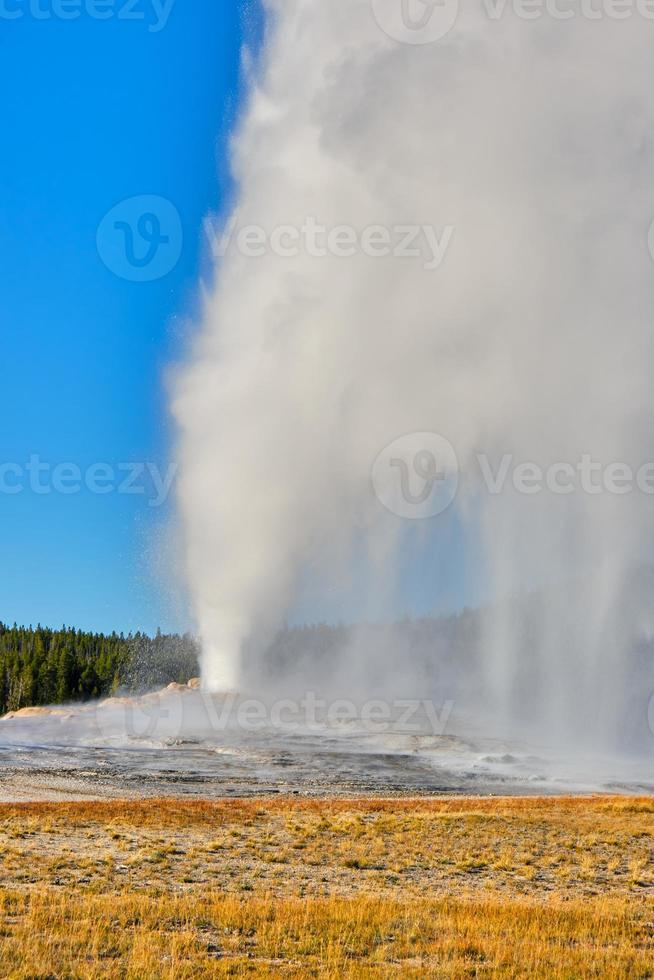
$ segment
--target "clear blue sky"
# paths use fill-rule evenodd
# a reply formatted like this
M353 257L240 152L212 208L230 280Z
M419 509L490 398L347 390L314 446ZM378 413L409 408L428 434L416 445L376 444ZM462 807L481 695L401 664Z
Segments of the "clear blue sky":
M169 460L170 439L163 379L197 301L198 282L206 261L202 222L207 213L223 207L229 190L226 173L226 137L238 107L240 54L243 37L255 41L259 28L257 11L233 0L177 0L161 31L150 0L140 0L132 10L144 20L121 19L126 0L107 1L108 19L98 20L87 0L79 0L78 18L62 21L53 0L2 0L0 22L0 82L2 86L0 233L2 292L0 327L2 358L0 453L4 486L23 486L21 493L0 493L0 620L111 630L173 628L185 624L183 608L162 588L151 556L165 554L160 535L169 511L149 506L153 495L106 493L37 493L33 486L52 486L52 470L37 477L18 472L34 455L47 464L75 463L84 477L94 463L154 462L165 470ZM165 197L178 209L183 237L181 256L172 270L154 281L129 281L109 269L100 256L96 241L101 220L117 203L138 195Z

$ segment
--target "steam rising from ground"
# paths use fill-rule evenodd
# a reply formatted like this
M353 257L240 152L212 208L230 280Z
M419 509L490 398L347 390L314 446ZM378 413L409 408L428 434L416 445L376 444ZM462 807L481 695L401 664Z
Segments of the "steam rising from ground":
M186 534L187 573L204 647L204 679L214 689L241 685L246 654L257 659L293 607L303 583L345 595L356 583L363 617L383 610L392 595L399 553L415 526L385 512L371 490L370 469L383 447L409 432L440 432L455 447L462 475L454 510L477 542L491 604L480 641L481 676L471 685L493 719L616 744L632 688L649 679L651 658L642 665L633 652L654 630L645 591L631 588L633 569L649 554L654 500L644 493L490 494L479 479L478 452L547 466L591 455L604 465L654 460L651 377L654 270L646 239L654 208L654 105L651 100L653 23L641 20L521 20L509 12L493 22L481 6L467 5L447 38L422 46L398 43L381 32L367 0L267 0L270 24L262 62L233 150L238 187L236 226L304 228L311 217L324 226L424 226L455 229L442 263L433 269L417 258L301 254L248 256L232 242L220 260L193 355L178 377L174 400L182 468L180 503ZM505 598L520 589L539 589L541 598L525 617ZM439 517L423 527L444 564L454 560L439 544ZM370 670L378 684L397 652L385 649Z

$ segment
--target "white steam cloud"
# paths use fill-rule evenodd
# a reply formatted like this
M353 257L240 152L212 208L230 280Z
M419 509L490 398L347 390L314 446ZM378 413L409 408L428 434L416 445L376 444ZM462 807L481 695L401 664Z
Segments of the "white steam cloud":
M402 43L383 32L369 0L267 0L269 24L262 60L232 151L238 197L192 356L178 376L173 405L180 432L180 504L186 535L187 574L204 648L204 680L211 689L239 686L244 648L262 650L288 615L305 580L348 591L356 568L365 578L365 613L388 596L399 549L414 525L385 512L371 489L371 468L384 447L408 433L439 432L455 447L462 475L454 513L478 531L489 596L501 599L523 588L543 591L529 631L517 628L512 604L498 601L484 620L485 699L493 712L518 718L529 699L519 681L530 662L529 685L538 687L538 724L612 738L622 723L631 651L653 628L646 601L625 601L634 569L649 556L654 499L645 493L491 494L479 480L478 453L548 466L583 458L638 466L654 457L653 327L654 267L646 240L654 209L654 103L652 99L654 22L640 18L588 20L577 10L570 20L518 18L509 6L494 20L482 3L465 5L448 35L425 45ZM421 228L413 243L421 255L397 255L398 228ZM428 526L435 548L442 516ZM328 243L314 225L337 230Z

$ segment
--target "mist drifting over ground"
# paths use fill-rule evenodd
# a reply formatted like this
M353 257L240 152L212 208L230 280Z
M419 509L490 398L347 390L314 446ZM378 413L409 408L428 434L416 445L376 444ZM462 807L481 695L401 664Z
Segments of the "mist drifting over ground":
M627 19L573 17L527 21L508 8L466 3L449 32L432 43L403 43L382 30L385 5L362 0L266 0L268 32L232 152L238 190L235 209L216 233L216 274L190 358L177 377L172 408L179 428L180 506L186 541L186 573L204 649L204 681L210 689L238 688L271 642L309 580L314 594L360 594L362 619L392 603L400 554L418 525L384 508L370 476L383 449L411 433L434 433L447 439L458 459L458 494L447 512L420 523L420 531L445 565L454 561L439 537L440 522L458 519L474 539L489 601L474 639L477 649L469 709L486 711L496 728L531 726L549 737L613 748L622 745L629 716L639 710L646 728L647 701L653 689L650 642L654 627L649 576L638 571L651 555L654 500L640 469L654 458L654 397L651 380L654 271L647 233L654 214L654 105L651 100L653 23L634 14ZM349 648L337 662L344 683L411 686L411 654L399 642ZM409 474L412 500L430 478L415 438L399 442L388 477ZM513 477L520 464L536 464L550 481L535 491ZM417 230L408 256L399 241L413 225ZM642 475L626 493L623 465ZM452 458L446 454L439 477L454 478ZM506 465L503 489L488 487ZM422 669L414 683L426 691ZM248 238L249 225L266 233Z

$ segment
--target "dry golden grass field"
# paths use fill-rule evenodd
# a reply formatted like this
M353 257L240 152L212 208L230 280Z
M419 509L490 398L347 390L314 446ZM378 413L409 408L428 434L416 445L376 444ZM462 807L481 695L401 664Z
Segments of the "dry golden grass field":
M437 977L654 978L654 801L622 798L542 799L491 799L312 801L269 799L220 802L175 801L0 805L0 976L18 978L101 978L289 977L414 978Z

